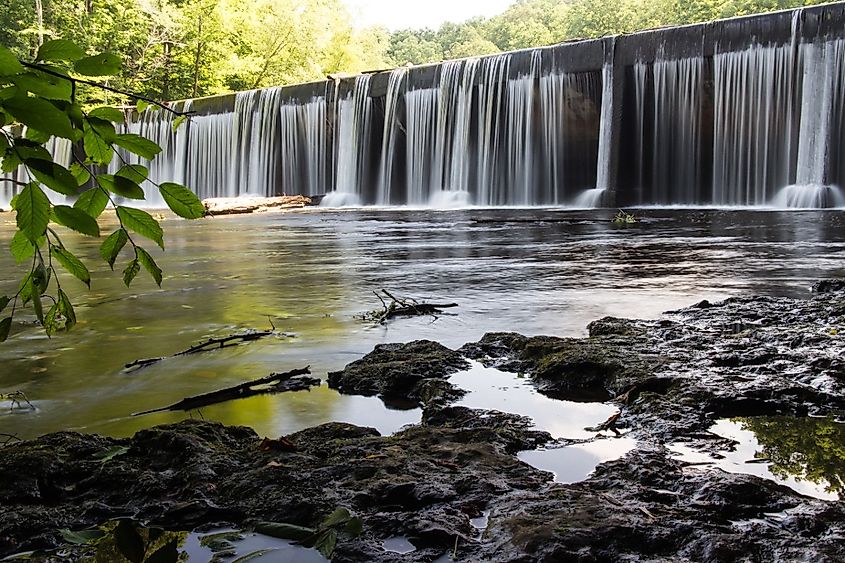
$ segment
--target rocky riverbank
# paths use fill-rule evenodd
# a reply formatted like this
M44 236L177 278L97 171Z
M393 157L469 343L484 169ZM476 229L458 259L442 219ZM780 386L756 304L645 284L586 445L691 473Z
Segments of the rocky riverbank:
M263 441L250 429L192 420L142 431L129 440L62 432L3 448L0 462L0 555L61 544L60 528L79 530L121 516L179 531L228 525L246 529L260 521L315 527L339 506L362 517L363 533L351 539L339 539L333 554L336 561L431 561L445 556L464 561L676 561L845 560L845 503L810 498L772 480L741 473L728 473L678 459L666 446L677 442L715 457L732 443L709 431L717 420L736 416L841 416L845 408L845 284L821 283L810 300L744 296L719 303L704 302L653 321L607 318L591 323L588 338L527 337L511 333L492 333L455 351L429 341L384 345L329 377L329 384L345 393L379 395L387 402L423 406L423 422L391 436L379 436L375 430L335 423L304 430L279 441ZM572 484L554 483L549 474L522 463L514 454L544 445L552 436L536 429L523 417L453 405L463 392L448 378L466 367L467 358L527 376L542 394L564 400L613 402L621 410L602 427L637 441L635 449L618 459L600 465L586 480ZM397 536L408 538L416 550L403 555L383 550L382 541ZM834 469L823 475L841 486L843 476ZM843 452L844 443L829 445Z

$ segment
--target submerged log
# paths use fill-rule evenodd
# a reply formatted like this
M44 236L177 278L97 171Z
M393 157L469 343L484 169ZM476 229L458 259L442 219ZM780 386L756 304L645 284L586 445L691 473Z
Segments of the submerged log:
M188 411L231 400L240 399L257 395L295 391L308 390L312 387L320 385L321 379L303 376L310 374L310 366L282 373L275 373L266 377L200 395L188 397L170 405L133 414L133 416L169 411Z

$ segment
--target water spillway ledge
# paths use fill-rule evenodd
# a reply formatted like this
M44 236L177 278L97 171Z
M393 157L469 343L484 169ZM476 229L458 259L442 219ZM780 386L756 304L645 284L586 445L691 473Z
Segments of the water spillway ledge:
M203 198L243 195L320 195L335 191L346 194L342 199L368 205L425 205L440 192L463 192L467 204L487 206L583 205L585 191L603 189L607 197L592 200L592 205L839 206L845 170L845 2L643 32L323 81L178 102L179 108L196 112L190 123L173 133L167 112L146 112L127 127L154 140L166 149L151 166L153 178L185 182ZM52 149L58 160L69 159L69 146L57 141ZM11 198L12 186L1 186L0 200ZM797 196L795 185L814 188ZM832 195L814 197L820 186ZM149 205L163 204L151 193Z
M338 539L334 558L344 561L393 561L400 550L408 561L431 561L450 553L460 560L503 561L686 559L740 560L751 552L766 560L841 561L845 556L845 513L842 450L829 442L843 439L842 422L834 417L845 408L842 356L845 343L830 326L841 326L845 282L821 283L812 299L745 297L698 304L651 321L605 318L590 324L587 338L528 337L513 333L492 333L455 351L430 341L383 345L329 377L331 385L345 392L377 395L393 406L399 399L423 407L421 423L383 437L375 429L334 422L289 434L282 449L262 449L260 437L252 429L194 420L146 429L125 440L66 432L5 446L0 461L0 555L66 543L59 530L77 530L132 513L150 525L188 531L208 526L244 529L261 520L314 528L340 505L363 518L362 535ZM532 467L545 465L544 458L524 454L548 443L554 433L575 431L588 441L550 451L581 465L592 454L595 465L589 474L570 480ZM586 402L607 402L597 414L618 413L592 428L566 428L568 415ZM749 430L767 447L768 459L741 443ZM825 489L818 494L800 482L810 481ZM542 405L557 402L557 415Z

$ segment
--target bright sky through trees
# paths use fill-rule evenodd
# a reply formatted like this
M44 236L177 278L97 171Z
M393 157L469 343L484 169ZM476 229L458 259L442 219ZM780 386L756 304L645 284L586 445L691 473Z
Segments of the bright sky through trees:
M413 2L398 0L345 0L356 19L356 24L360 26L384 26L390 30L427 28L436 29L444 22L462 22L470 18L478 16L489 17L504 12L514 0L427 0L419 2Z

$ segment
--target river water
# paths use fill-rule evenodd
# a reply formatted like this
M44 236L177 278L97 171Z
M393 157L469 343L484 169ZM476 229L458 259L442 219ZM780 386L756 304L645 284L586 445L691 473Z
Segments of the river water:
M750 293L807 297L812 280L845 273L845 214L838 211L768 211L676 209L641 209L639 223L625 227L613 226L611 210L570 211L557 209L472 209L448 211L366 209L340 212L320 210L254 216L219 217L195 222L164 219L167 252L147 244L166 274L160 291L142 271L130 292L97 256L98 241L67 235L66 243L92 266L93 282L90 292L72 278L63 282L77 306L79 324L72 332L48 339L29 316L21 316L9 341L0 346L0 393L23 391L38 409L10 409L6 402L0 411L0 432L30 437L67 428L123 436L149 426L195 416L254 427L262 435L276 436L330 420L372 425L387 433L419 420L419 411L386 410L377 398L343 397L323 386L309 392L257 397L204 408L200 414L164 413L134 417L131 413L163 406L188 396L306 365L319 377L365 355L377 343L429 338L454 348L494 330L569 336L585 335L587 322L606 315L649 318L703 299L715 300ZM360 322L354 315L380 306L372 291L382 288L414 298L459 303L449 316L400 320L380 328ZM278 329L296 334L169 360L128 375L121 367L135 359L170 355L208 337L270 327L270 318ZM13 293L21 271L6 252L0 253L0 294ZM0 244L5 250L13 233L14 216L0 213Z

